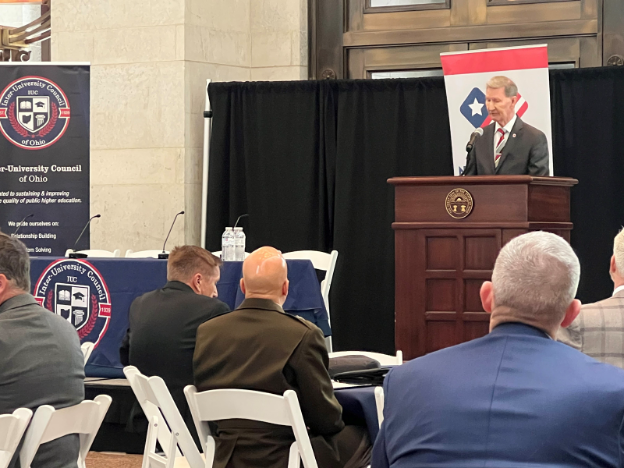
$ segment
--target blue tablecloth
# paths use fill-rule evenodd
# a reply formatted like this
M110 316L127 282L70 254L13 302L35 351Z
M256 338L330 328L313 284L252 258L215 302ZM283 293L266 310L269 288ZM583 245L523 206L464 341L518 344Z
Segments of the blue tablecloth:
M343 408L343 419L347 422L361 425L365 424L368 430L371 441L373 444L379 432L379 427L374 390L375 386L363 386L359 387L353 387L340 389L336 389L334 392L337 399Z
M50 257L31 257L31 278L33 294L40 304L67 319L75 325L82 342L89 341L97 344L85 369L87 376L115 378L123 377L122 366L119 360L119 347L128 327L128 311L133 300L146 292L161 288L166 282L166 260L153 259L99 258L73 259ZM318 325L327 337L331 334L327 315L316 274L311 262L307 260L288 260L288 276L290 283L290 292L284 307L286 311L300 316ZM242 262L225 262L222 268L220 281L217 285L219 297L233 309L245 299L239 287L242 270Z

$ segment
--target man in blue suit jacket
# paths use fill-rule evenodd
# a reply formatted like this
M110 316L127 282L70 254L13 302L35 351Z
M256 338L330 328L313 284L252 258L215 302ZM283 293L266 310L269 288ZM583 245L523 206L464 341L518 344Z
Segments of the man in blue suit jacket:
M392 370L385 379L385 418L373 450L373 468L491 467L499 468L534 467L624 467L624 371L597 361L565 345L554 340L559 326L568 326L579 312L580 302L574 299L580 275L579 262L569 245L562 238L543 232L534 232L515 238L502 249L496 262L491 281L483 284L480 297L485 310L491 314L490 335L424 356Z

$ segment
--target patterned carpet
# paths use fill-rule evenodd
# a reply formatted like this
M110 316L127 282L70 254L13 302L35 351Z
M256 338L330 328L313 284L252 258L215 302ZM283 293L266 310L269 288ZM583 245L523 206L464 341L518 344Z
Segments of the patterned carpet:
M90 452L87 457L86 464L86 468L141 468L142 462L142 455L132 455L112 453Z

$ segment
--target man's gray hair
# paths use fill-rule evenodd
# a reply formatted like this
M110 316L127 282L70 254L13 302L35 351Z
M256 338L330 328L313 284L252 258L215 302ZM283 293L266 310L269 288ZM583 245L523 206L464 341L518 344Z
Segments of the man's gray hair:
M507 77L503 76L495 76L488 81L486 85L489 88L495 89L504 88L505 92L505 96L510 97L518 96L518 89L516 85L512 80Z
M26 246L20 241L0 232L0 274L4 274L8 279L14 283L14 287L26 292L30 292L30 261L28 252Z
M622 229L616 236L614 240L614 247L613 254L615 258L616 270L620 276L624 276L624 229Z
M496 261L492 276L494 303L496 308L503 306L512 309L512 313L520 319L543 323L550 326L559 325L565 314L567 308L575 298L580 276L580 266L578 258L568 243L560 237L554 234L540 231L522 235L513 239L502 248Z

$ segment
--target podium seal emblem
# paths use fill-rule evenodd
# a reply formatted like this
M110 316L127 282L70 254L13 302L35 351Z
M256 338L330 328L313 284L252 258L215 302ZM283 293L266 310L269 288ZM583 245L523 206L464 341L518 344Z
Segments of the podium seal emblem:
M462 219L467 217L472 211L474 203L472 195L467 190L460 188L455 188L446 196L445 205L447 211L450 216L456 219Z

